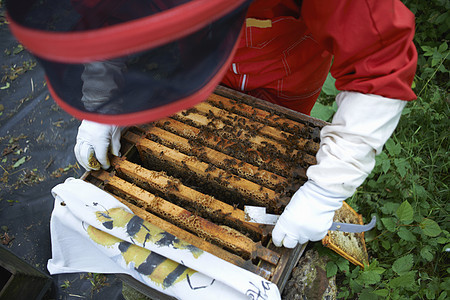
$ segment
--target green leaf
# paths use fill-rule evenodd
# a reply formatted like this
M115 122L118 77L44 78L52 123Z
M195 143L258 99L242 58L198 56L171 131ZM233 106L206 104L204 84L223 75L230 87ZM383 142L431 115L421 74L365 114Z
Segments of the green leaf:
M429 56L433 55L435 49L430 47L431 46L421 46L421 49L426 53L422 54L425 56Z
M434 255L431 247L427 245L420 250L420 253L421 257L425 259L425 260L430 262L431 261L434 259Z
M406 241L413 242L417 240L415 235L407 228L403 227L400 227L397 233L400 238Z
M381 161L381 167L384 174L385 172L385 174L389 171L391 164L389 159L386 159Z
M375 284L379 282L381 278L380 274L374 271L364 271L359 275L358 280L361 284Z
M450 71L446 69L444 65L445 64L441 64L438 68L439 71L445 73L449 72Z
M426 199L426 198L428 195L428 193L424 187L418 184L414 184L414 192L417 198L420 199Z
M445 42L444 42L439 46L438 51L441 53L445 52L448 48L448 44Z
M444 14L440 14L435 20L435 24L440 24L446 21L446 18L447 20L449 16L447 14L449 13L442 13Z
M348 290L344 290L346 291L340 291L337 296L339 300L340 299L347 299L347 298L349 295L350 294Z
M13 166L13 168L17 168L18 167L24 163L26 162L26 158L25 156L23 157L16 162Z
M337 266L333 261L329 261L326 266L327 277L329 278L337 274L338 267Z
M430 286L431 285L428 285L426 291L425 290L425 295L427 299L435 299L436 297L436 291L435 289L431 289Z
M398 209L399 205L398 203L390 202L386 202L381 209L384 214L392 214Z
M360 294L358 298L360 300L376 300L378 299L377 295L375 295L371 289L364 289Z
M379 296L384 297L388 296L389 292L387 289L381 289L377 290L374 290L372 293Z
M406 272L410 271L413 265L413 256L412 254L408 254L408 255L402 257L398 259L393 263L392 267L393 271L400 275L404 274Z
M410 224L413 220L413 213L414 215L413 209L409 202L408 201L404 201L398 208L396 211L396 214L400 221L404 224Z
M397 221L395 218L391 217L389 218L381 218L381 220L383 224L386 228L389 231L394 232L396 227Z
M384 269L380 267L374 267L370 266L365 270L360 272L356 281L362 285L374 284L379 282L381 278L380 274L384 272ZM371 268L376 268L376 270L371 270Z
M445 277L447 278L444 278L440 284L440 288L443 290L445 290L450 291L450 277Z
M428 219L424 219L419 225L425 235L432 237L434 237L438 236L441 232L442 231L440 227L434 220Z
M408 287L412 287L415 283L415 272L413 271L406 273L389 281L389 286L393 287L391 288Z
M345 272L349 272L349 261L345 259L338 259L340 260L336 261L336 264L340 271Z
M386 269L382 267L376 266L378 267L369 267L370 270L376 273L381 275L382 274L386 271Z
M443 291L440 295L438 299L439 300L443 300L448 299L447 296L447 292L445 291Z
M407 172L408 166L408 165L405 159L394 159L394 163L397 168L397 170L401 177L404 178Z
M6 89L8 89L10 87L10 83L8 82L6 82L5 86L0 87L1 90Z
M326 106L318 102L316 102L310 114L312 117L317 118L322 120L327 121L331 118L334 113L334 111L331 106Z
M433 57L432 61L431 66L434 67L439 63L440 63L441 59L442 58L434 57Z
M388 152L391 156L396 156L400 154L402 148L400 144L396 144L392 139L390 139L386 142L385 146Z
M389 250L391 247L390 242L387 240L382 240L381 243L382 247L387 250Z
M18 43L17 48L16 46L13 50L13 54L15 54L15 55L23 51L24 49L23 45L19 44Z
M322 88L322 92L329 96L336 96L339 92L340 91L336 89L335 84L336 80L332 77L331 73L328 73L326 80Z
M450 242L450 239L442 236L441 236L436 239L437 243L441 244L445 244Z

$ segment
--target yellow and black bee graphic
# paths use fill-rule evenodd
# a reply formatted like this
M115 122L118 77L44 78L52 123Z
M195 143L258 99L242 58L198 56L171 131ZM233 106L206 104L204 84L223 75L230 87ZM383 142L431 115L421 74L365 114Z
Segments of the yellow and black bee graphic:
M178 282L186 279L191 286L189 279L196 271L160 255L145 248L145 243L151 242L159 246L171 246L177 249L187 249L197 259L203 252L202 250L185 242L142 219L135 215L128 212L121 208L112 208L112 209L96 212L97 219L102 223L105 228L110 230L114 228L125 228L133 243L128 242L118 238L94 227L88 225L87 232L90 238L97 243L106 247L111 247L117 245L125 261L128 266L134 266L135 270L144 275L163 288L167 288ZM142 248L134 243L139 243L144 246Z

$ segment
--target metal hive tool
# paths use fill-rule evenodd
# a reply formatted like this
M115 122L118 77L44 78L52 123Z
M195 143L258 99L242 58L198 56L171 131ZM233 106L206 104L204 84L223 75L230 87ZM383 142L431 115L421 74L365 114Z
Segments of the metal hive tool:
M219 86L209 99L191 109L154 123L129 128L122 136L122 152L125 156L111 158L112 170L91 172L85 176L85 180L102 187L130 208L135 214L199 248L274 282L282 290L293 268L305 248L300 246L293 250L275 247L271 242L270 234L273 227L245 222L244 205L258 205L267 207L270 213L281 213L291 196L306 181L306 169L315 162L315 154L319 147L319 130L327 123Z

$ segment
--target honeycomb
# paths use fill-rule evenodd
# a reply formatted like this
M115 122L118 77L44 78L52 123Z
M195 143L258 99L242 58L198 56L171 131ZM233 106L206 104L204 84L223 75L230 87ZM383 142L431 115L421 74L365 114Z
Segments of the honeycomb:
M280 214L293 194L306 180L306 169L315 162L315 155L319 147L319 131L327 123L225 88L220 86L205 102L167 118L153 123L128 128L122 135L122 157L111 157L112 170L91 172L84 179L101 187L113 195L140 217L199 248L257 274L279 285L281 290L301 253L298 248L293 250L275 247L271 242L270 235L273 226L245 222L244 205L266 206L268 213Z

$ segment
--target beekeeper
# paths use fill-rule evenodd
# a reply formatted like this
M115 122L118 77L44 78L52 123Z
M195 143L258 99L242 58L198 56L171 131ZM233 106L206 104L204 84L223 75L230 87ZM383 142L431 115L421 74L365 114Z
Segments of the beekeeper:
M120 147L120 133L122 126L153 121L190 107L205 99L220 82L234 89L306 114L310 113L329 71L336 80L336 87L341 91L336 98L338 109L331 124L322 128L320 148L317 154L317 164L307 170L308 181L295 193L275 226L272 236L275 245L293 248L298 244L323 239L331 225L334 212L342 206L342 201L351 196L374 168L375 158L396 127L405 104L416 97L411 88L418 57L413 43L414 15L398 0L306 0L302 1L284 0L227 1L223 0L171 1L135 0L131 1L93 0L73 0L53 2L52 11L45 10L46 0L24 7L21 1L8 1L7 5L12 31L27 48L37 56L44 68L53 97L66 111L83 120L79 128L75 149L77 161L88 170L93 169L89 160L95 156L105 170L109 167L108 151L118 156ZM65 18L49 18L63 12ZM43 21L33 18L38 10Z

